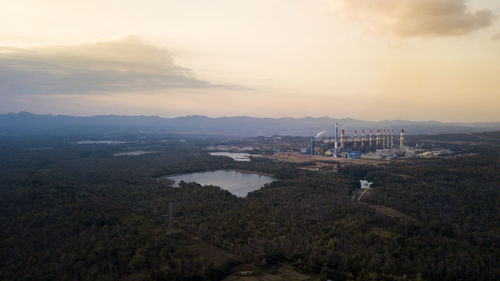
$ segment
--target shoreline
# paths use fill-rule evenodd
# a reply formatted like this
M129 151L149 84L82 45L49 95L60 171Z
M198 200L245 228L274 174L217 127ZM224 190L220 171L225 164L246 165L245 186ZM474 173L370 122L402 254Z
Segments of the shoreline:
M276 180L279 180L275 178L273 174L255 171L246 170L242 169L216 169L214 170L200 171L194 172L190 172L180 173L168 175L161 176L156 178L156 180L159 180L161 178L165 178L182 175L186 174L199 173L207 172L222 171L233 171L243 173L247 173L260 175L272 177Z
M241 169L225 169L223 170L237 171L235 172L249 173L261 175L272 177L274 178L274 175L269 173L253 171Z

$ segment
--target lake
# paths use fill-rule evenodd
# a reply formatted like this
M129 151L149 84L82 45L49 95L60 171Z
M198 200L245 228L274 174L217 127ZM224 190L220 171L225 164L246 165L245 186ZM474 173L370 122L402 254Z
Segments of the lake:
M80 144L123 144L128 143L128 141L124 141L106 140L82 140L84 141L79 141L75 143L82 145Z
M235 161L250 161L250 157L253 156L258 156L247 153L243 153L225 152L210 152L209 154L213 156L224 156L232 158Z
M137 151L133 151L117 153L113 154L115 156L138 156L148 154L157 153L159 152L153 151L145 151L139 150Z
M218 186L226 190L239 197L245 197L250 192L259 189L266 184L275 181L274 177L259 174L229 170L217 170L215 171L210 171L176 175L170 176L165 176L168 178L175 181L174 187L178 187L179 181L190 182L195 182L204 185L211 185Z

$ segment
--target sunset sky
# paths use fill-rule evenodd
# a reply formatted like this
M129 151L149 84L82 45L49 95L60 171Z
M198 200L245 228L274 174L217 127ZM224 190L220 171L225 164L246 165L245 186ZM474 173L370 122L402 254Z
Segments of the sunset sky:
M336 118L348 117L367 120L405 119L410 120L471 121L500 121L500 0L197 0L159 1L35 0L0 1L0 113L24 111L39 113L82 115L109 114L176 116L183 115L281 117L328 116Z

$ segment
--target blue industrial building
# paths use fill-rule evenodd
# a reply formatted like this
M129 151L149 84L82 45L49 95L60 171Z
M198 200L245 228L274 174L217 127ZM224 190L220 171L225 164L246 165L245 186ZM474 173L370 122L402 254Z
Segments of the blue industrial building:
M347 154L347 158L350 159L360 159L361 155L361 152L357 151L353 151L353 152Z

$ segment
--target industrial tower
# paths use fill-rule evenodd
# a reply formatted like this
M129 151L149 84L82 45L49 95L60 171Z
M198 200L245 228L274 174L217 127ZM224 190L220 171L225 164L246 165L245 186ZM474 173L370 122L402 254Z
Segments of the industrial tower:
M334 153L334 157L337 158L338 158L338 121L336 121L335 126L335 136Z
M401 129L400 134L400 149L403 149L404 145L404 129Z

